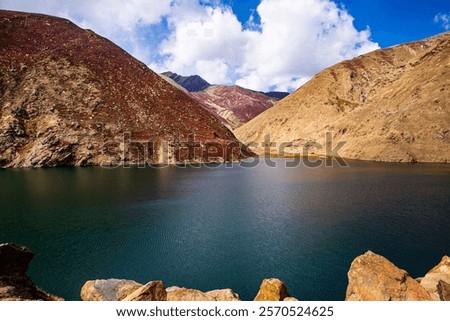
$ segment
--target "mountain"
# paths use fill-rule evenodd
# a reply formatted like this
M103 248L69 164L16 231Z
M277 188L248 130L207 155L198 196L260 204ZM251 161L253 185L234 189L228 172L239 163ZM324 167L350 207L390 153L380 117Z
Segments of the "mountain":
M245 142L259 142L258 152L263 153L262 143L266 134L270 134L270 139L278 145L285 142L285 152L306 154L303 150L317 143L322 144L312 151L317 154L328 155L341 142L346 142L338 154L342 157L354 159L399 162L450 162L450 33L447 32L425 40L401 45L394 47L375 51L348 61L342 62L317 74L313 79L270 109L235 131L235 135ZM327 133L331 133L333 140L333 147L327 151L324 147ZM271 153L280 154L280 150L273 148Z
M202 91L206 89L211 85L206 81L204 79L197 75L184 77L174 73L168 71L161 74L173 80L188 91L191 92L197 92Z
M269 97L274 98L275 98L279 100L283 99L289 95L289 93L287 92L283 92L274 91L270 92L266 92L263 94Z
M239 142L225 126L185 93L171 85L113 43L89 30L83 30L67 20L49 16L0 10L0 167L38 167L96 165L115 165L123 163L171 163L188 161L233 160L244 157L245 148L230 148L230 146L241 146Z
M233 129L238 128L274 105L279 99L271 98L261 93L257 92L237 86L211 86L204 91L192 93L191 94L201 105L217 117L228 126Z
M273 92L267 94L250 90L237 86L210 85L199 76L193 76L183 77L171 72L166 72L159 75L171 84L183 90L230 129L236 129L274 105L280 99L284 98L289 93Z

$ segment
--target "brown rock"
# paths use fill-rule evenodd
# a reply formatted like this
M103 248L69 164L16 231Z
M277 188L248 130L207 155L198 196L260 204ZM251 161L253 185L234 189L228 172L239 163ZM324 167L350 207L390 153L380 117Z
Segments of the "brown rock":
M450 301L450 284L444 281L440 280L438 283L437 287L437 291L439 295L439 299L442 301Z
M165 289L162 281L151 281L127 296L123 301L167 301L167 293Z
M365 254L358 257L352 262L348 275L349 282L346 295L346 300L351 301L427 301L431 300L429 293L416 281L409 276L407 272L398 268L387 259L370 251Z
M20 247L14 244L0 244L0 275L3 276L18 274L25 274L32 259L33 259L34 255L28 248L24 247Z
M30 278L26 274L28 266L34 255L28 248L22 247L12 244L0 244L0 301L60 301L64 299L47 293L36 287Z
M198 290L192 289L173 287L167 289L167 301L216 301L213 297L206 294Z
M265 279L262 283L258 292L254 300L255 301L281 301L292 296L289 294L285 285L281 280L273 278L274 279Z
M448 284L450 283L450 256L444 256L439 264L428 272L422 279L420 283L422 287L423 287L430 293L431 297L435 300L439 300L440 298L437 287L440 280Z
M130 294L143 286L144 285L131 280L109 279L107 280L97 280L87 281L83 286L81 290L81 299L84 301L121 301Z
M224 289L220 290L215 290L204 293L217 301L240 301L239 295L234 292L233 290L229 289Z
M287 302L292 301L292 302L299 301L299 300L293 297L287 297L289 298L285 298L283 301Z

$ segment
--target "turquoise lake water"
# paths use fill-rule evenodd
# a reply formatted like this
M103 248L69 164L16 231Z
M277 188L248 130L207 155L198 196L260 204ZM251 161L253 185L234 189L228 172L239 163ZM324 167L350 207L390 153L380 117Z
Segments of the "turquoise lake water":
M29 269L29 274L37 285L68 300L80 300L79 293L85 281L91 279L118 278L132 279L144 283L151 280L163 280L168 287L174 285L204 290L232 288L245 300L252 300L263 278L276 277L284 281L292 295L302 300L344 300L347 283L347 273L352 260L369 249L388 258L415 277L422 276L450 252L450 165L388 164L365 162L350 162L350 167L285 168L285 160L277 160L277 169L261 164L255 168L221 166L216 168L183 168L171 167L159 169L120 168L116 169L90 168L24 169L0 170L0 242L12 242L30 247L36 255Z

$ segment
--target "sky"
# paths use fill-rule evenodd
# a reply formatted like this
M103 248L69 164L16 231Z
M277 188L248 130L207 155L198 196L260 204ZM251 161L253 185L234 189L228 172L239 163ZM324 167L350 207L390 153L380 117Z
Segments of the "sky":
M91 29L114 42L157 72L172 71L185 76L197 74L212 84L235 84L258 91L294 91L321 70L341 61L378 49L424 38L450 30L450 0L444 0L287 0L96 0L61 1L57 0L0 0L0 9L4 9L49 14L69 19L81 27Z

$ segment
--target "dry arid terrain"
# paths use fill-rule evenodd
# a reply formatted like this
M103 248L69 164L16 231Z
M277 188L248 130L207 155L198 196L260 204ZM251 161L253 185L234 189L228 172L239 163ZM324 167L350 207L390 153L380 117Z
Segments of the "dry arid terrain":
M45 15L0 11L0 167L33 167L91 165L144 162L149 163L160 163L166 155L168 163L182 160L203 161L203 150L210 144L221 146L240 145L232 132L185 93L169 84L156 74L110 41L89 30L83 30L67 20ZM196 153L180 149L180 153L173 154L162 152L166 149L163 141L185 143L191 134L195 135ZM238 149L228 150L224 148L222 154L215 148L217 159L227 160L240 158Z
M352 60L342 62L319 73L305 85L270 109L235 131L238 138L245 143L256 142L260 145L254 150L263 154L263 144L265 135L270 134L270 140L278 144L270 150L272 154L282 154L278 147L284 142L284 152L291 154L303 154L330 155L330 151L341 142L347 142L338 153L341 157L354 159L396 162L450 162L450 31L431 38L369 53ZM331 133L333 140L333 147L327 152L325 148L320 148L316 143L325 146L327 133Z

